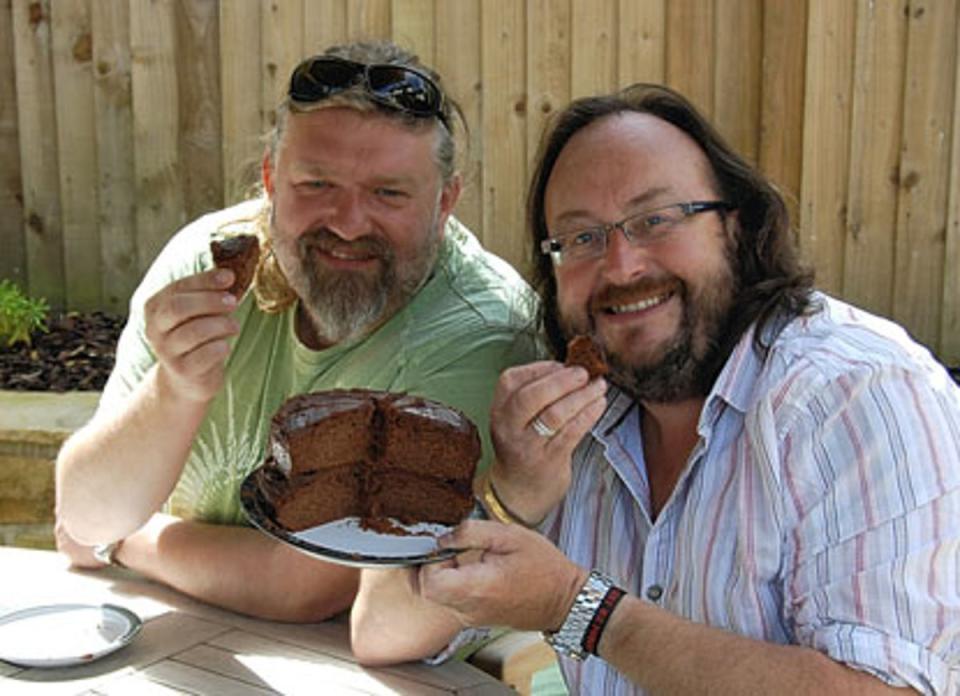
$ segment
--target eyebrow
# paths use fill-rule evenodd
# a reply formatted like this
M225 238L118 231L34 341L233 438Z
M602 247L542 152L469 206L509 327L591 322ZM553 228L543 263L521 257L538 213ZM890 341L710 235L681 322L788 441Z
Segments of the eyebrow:
M377 176L367 180L367 184L376 187L399 188L408 188L415 187L418 181L418 177L401 174ZM329 170L319 163L307 161L294 162L294 170L302 175L324 178L335 176Z
M627 203L627 209L636 208L653 200L667 193L671 190L668 186L657 186L648 189L633 197ZM591 219L595 219L591 213L582 209L575 209L566 211L557 217L554 222L557 224L572 220Z

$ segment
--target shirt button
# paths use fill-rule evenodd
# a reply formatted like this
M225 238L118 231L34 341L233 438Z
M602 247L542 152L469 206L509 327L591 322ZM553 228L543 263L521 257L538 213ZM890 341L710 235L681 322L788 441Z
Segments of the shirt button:
M649 600L656 602L661 598L663 594L663 590L661 586L655 584L648 587L646 591L646 595Z

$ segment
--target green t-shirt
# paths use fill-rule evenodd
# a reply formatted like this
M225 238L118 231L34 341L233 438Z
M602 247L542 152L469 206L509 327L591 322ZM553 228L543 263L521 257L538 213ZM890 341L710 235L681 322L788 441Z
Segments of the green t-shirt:
M194 442L183 473L165 509L183 518L226 524L246 523L237 494L243 478L263 461L270 418L285 399L297 394L337 388L361 387L409 393L431 398L462 410L477 424L483 443L482 471L493 457L489 436L489 412L497 376L507 367L537 359L541 354L533 329L535 302L532 291L510 265L484 250L467 228L450 218L434 273L408 305L372 334L360 340L313 352L299 341L294 330L294 308L273 315L259 311L252 293L248 293L234 313L241 327L228 359L224 387L211 404ZM130 394L156 360L145 336L143 306L148 298L174 280L211 267L209 240L225 229L235 232L250 224L262 202L251 201L198 219L174 236L155 261L132 299L129 319L118 345L116 365L104 392L100 408L113 408Z

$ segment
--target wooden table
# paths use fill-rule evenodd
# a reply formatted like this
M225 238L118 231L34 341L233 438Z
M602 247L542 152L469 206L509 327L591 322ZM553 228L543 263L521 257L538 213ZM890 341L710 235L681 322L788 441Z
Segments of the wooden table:
M0 661L0 694L16 696L76 694L95 695L213 694L220 695L307 694L495 694L512 693L504 684L466 663L454 662L435 667L412 663L381 669L359 667L349 650L348 627L344 618L315 624L291 624L258 620L206 605L122 569L110 568L97 571L70 571L65 558L54 552L0 547L0 611L54 603L113 603L138 613L145 625L130 645L97 661L80 666L48 669L25 669Z

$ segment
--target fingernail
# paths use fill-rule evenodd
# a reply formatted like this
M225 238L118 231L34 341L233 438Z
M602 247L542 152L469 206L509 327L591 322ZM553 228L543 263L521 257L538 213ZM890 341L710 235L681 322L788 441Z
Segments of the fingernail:
M223 294L222 299L224 305L229 306L235 306L237 303L237 298L231 293L228 292Z
M222 269L218 270L215 276L215 280L220 284L224 284L230 282L232 278L232 273L228 270Z

